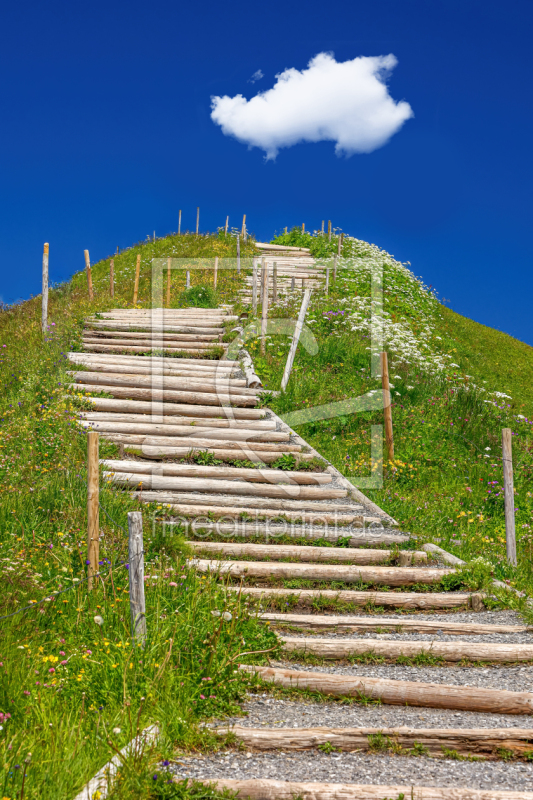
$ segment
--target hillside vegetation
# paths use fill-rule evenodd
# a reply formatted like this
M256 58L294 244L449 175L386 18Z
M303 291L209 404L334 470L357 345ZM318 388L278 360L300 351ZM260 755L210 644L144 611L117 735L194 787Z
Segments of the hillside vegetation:
M275 648L275 637L248 615L246 606L237 596L229 605L216 582L186 569L187 550L180 534L165 537L148 523L149 510L144 505L148 616L149 642L142 652L131 643L127 589L127 512L141 505L104 483L101 488L101 568L107 572L95 592L86 591L86 439L75 423L75 402L66 397L68 350L79 348L83 320L90 312L131 305L137 253L142 256L138 306L149 306L152 257L236 258L235 237L181 235L137 245L115 256L115 299L109 297L109 258L93 266L94 302L89 303L84 271L51 291L48 332L40 331L40 297L6 309L0 313L0 538L2 545L3 580L0 589L0 615L4 615L0 645L0 711L3 794L5 798L69 798L138 731L157 720L163 737L147 759L128 762L113 797L182 797L198 790L166 784L153 765L174 753L174 747L220 747L197 722L233 708L245 690L245 680L233 670L240 653ZM468 561L483 556L471 573L471 589L486 586L491 573L532 594L532 409L533 350L522 343L444 309L433 294L403 266L375 246L345 236L342 266L328 296L316 292L306 320L320 346L313 356L300 345L286 395L264 398L280 414L354 397L381 386L370 372L370 265L380 264L384 271L383 327L393 389L396 459L383 468L383 487L362 490L423 541L434 541ZM371 426L383 423L383 412L373 411L310 422L296 429L354 482L369 475ZM502 427L513 428L519 567L515 571L506 564L500 441ZM248 344L267 388L278 390L290 340L278 335L268 338L267 356L261 357L257 340ZM192 271L192 289L186 295L184 273L172 275L171 305L195 305L199 287L211 286L212 272ZM240 279L233 271L221 274L213 303L234 302L238 311ZM291 317L298 313L301 294L286 297L269 315ZM320 258L330 256L335 247L311 242ZM101 441L101 457L117 456L116 446ZM525 609L523 601L508 592L500 601ZM253 252L253 243L242 244L243 257ZM290 243L301 243L295 232Z

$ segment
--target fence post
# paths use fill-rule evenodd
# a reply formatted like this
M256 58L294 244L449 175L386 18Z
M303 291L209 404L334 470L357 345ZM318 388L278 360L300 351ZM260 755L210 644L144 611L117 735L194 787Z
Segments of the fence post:
M338 238L338 243L337 256L340 257L341 253L342 242L342 238L340 234Z
M229 218L229 214L226 218L226 219L225 227L224 232L226 236L228 231Z
M114 298L114 259L110 259L110 296Z
M199 229L199 219L200 209L201 208L197 207L196 230L196 234L198 237Z
M128 553L129 569L130 608L132 635L143 648L146 637L146 614L144 588L144 561L142 512L128 512L129 551Z
M289 353L284 372L281 384L282 391L285 391L287 385L289 380L298 344L310 299L312 291L311 289L306 289L304 295L299 315L293 336Z
M262 355L265 355L266 349L267 318L268 312L268 302L269 298L268 293L268 266L265 260L264 264L263 275L262 308L261 337L261 351Z
M291 291L295 291L295 278L294 275L291 279Z
M239 275L241 270L240 251L240 237L238 233L237 235L237 271Z
M216 291L217 286L217 282L218 264L218 256L215 257L214 270L214 288Z
M507 561L512 565L516 567L517 563L515 529L514 490L512 456L512 433L511 429L507 428L502 430L502 451L504 490L505 512L506 538Z
M89 299L91 302L94 298L91 270L89 254L89 250L84 250L85 262L87 278L88 286Z
M328 241L332 242L331 241L332 231L331 221L328 221Z
M277 303L278 296L277 295L277 262L273 262L273 295L272 300L273 304Z
M324 235L324 230L325 222L324 220L322 221L321 234Z
M305 223L302 223L302 234L305 233Z
M394 451L393 434L392 419L391 402L388 367L388 357L386 352L381 352L381 372L384 410L385 430L388 461L394 462Z
M252 288L252 314L254 318L257 314L257 258L254 258L253 261Z
M330 269L328 265L326 268L326 275L325 290L325 294L328 295L329 291L329 277Z
M141 255L140 252L137 256L136 265L136 269L134 287L133 301L133 305L136 305L137 301L138 293L139 281L140 273Z
M333 282L336 282L337 270L338 260L337 256L334 256L334 260L333 277Z
M42 318L41 322L43 335L46 332L48 315L48 299L49 277L49 244L45 242L43 249L42 272Z
M183 211L179 210L178 221L178 235L182 234L181 233L181 218L182 212Z
M92 590L94 583L94 576L98 573L99 549L99 433L95 431L88 431L88 461L87 465L88 473L88 496L87 505L88 527L88 591Z
M246 215L243 215L243 219L242 226L241 234L243 238L244 241L246 241Z
M168 309L170 306L171 282L171 257L168 257L167 264L167 282L166 303Z

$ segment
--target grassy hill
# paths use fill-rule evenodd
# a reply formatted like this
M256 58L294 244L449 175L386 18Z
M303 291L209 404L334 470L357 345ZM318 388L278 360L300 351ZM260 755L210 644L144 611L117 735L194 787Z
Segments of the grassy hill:
M197 724L203 718L230 709L245 689L243 679L232 672L239 651L272 648L273 636L249 617L240 599L229 606L214 582L184 570L186 551L179 535L165 538L145 525L147 573L159 576L148 583L149 644L141 655L129 639L126 514L140 505L103 483L101 497L102 565L112 576L89 595L86 590L86 442L75 422L75 403L65 397L68 349L79 348L84 316L96 310L131 305L136 257L140 252L142 266L138 305L148 306L152 257L236 258L234 237L182 235L137 245L114 257L116 296L109 297L109 258L93 266L94 302L89 303L84 272L50 292L50 328L42 337L39 297L0 312L0 536L4 579L0 589L0 615L15 615L2 620L0 684L4 797L25 799L72 797L111 755L156 718L164 733L153 758L129 764L114 797L174 797L192 793L154 778L154 758L171 757L173 746L218 747ZM533 351L527 345L451 312L403 266L376 247L346 236L342 251L350 266L340 272L328 296L314 294L307 320L320 348L313 356L300 345L286 395L265 399L280 414L357 396L381 385L371 377L369 353L369 266L379 263L384 269L383 321L394 399L395 462L384 464L382 488L363 490L423 541L434 541L468 561L483 557L463 578L471 588L483 587L491 573L532 594L532 409ZM369 475L371 425L382 424L382 412L374 411L315 421L296 429L353 481ZM513 428L519 567L515 571L506 564L500 441L502 427ZM289 346L288 337L271 336L265 357L261 357L257 340L248 344L267 388L278 390ZM217 302L233 302L240 284L235 272L220 274ZM185 293L184 275L172 277L172 305L193 304ZM303 243L295 231L289 243L312 245L320 257L337 250L310 236ZM287 298L270 316L294 317L300 300ZM192 272L193 287L210 283L212 273ZM117 455L115 445L101 442L102 457ZM212 612L225 610L233 616L224 626ZM500 602L525 606L508 592ZM247 242L242 253L250 255L254 246ZM41 602L56 591L55 600Z

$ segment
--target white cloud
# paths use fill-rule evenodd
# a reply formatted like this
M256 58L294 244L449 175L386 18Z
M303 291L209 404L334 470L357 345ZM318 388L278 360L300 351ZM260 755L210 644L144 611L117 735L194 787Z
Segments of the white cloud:
M264 77L264 75L261 69L258 69L252 76L247 82L254 83Z
M332 54L323 52L315 56L304 70L290 68L277 75L274 87L248 100L239 94L234 97L212 97L212 120L221 127L225 135L233 136L242 142L265 150L267 160L275 158L280 148L293 146L299 142L335 141L335 154L349 156L355 153L369 153L381 146L414 114L406 101L395 102L389 94L385 81L397 63L395 56L360 57L344 62L337 62Z

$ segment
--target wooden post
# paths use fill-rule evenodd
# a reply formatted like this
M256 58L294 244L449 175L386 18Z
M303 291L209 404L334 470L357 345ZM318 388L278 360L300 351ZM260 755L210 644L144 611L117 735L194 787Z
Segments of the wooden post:
M190 287L190 271L188 268L186 271L186 289L188 290Z
M140 272L141 256L140 252L137 256L136 265L135 280L134 284L133 305L136 305L137 302L139 283Z
M390 389L389 384L388 361L388 357L386 352L381 352L381 372L384 410L385 428L386 443L387 449L387 457L390 462L394 462L394 449Z
M338 260L337 256L334 256L334 261L333 278L333 282L337 281L336 280L337 274L337 268Z
M325 222L323 219L322 223L321 232L323 236L324 234L324 230Z
M305 233L305 223L302 223L302 233Z
M331 221L328 221L328 239L331 243L332 230Z
M341 235L339 235L338 240L338 245L337 256L339 257L341 256L341 252L342 240Z
M310 299L312 293L312 289L306 289L304 295L299 315L293 336L289 353L284 372L281 384L281 390L285 391L287 385L289 380L298 344Z
M326 275L325 292L326 296L329 292L329 271L330 269L328 265L326 268Z
M243 215L242 229L241 234L245 242L246 240L246 215Z
M201 208L197 207L197 211L196 226L196 235L198 235L199 231L199 219L200 209Z
M110 296L114 298L114 259L110 259Z
M265 265L265 259L263 256L261 259L261 277L260 290L261 304L263 300L264 285Z
M265 356L266 350L267 317L268 313L268 266L265 260L263 266L263 280L262 303L261 341L261 354Z
M144 589L144 561L142 512L128 512L129 550L128 554L129 568L129 590L132 635L140 645L144 647L146 636L146 613Z
M157 241L156 240L156 234L154 229L153 236L153 242Z
M277 262L273 262L273 293L272 300L273 304L277 302L278 298L277 293Z
M95 431L90 431L87 438L88 444L87 450L88 456L87 468L88 472L87 501L88 533L88 591L93 589L95 581L95 576L98 572L99 550L99 433Z
M45 243L43 248L42 271L42 314L41 325L43 334L47 331L48 310L48 299L49 277L49 244Z
M286 235L288 230L287 226L284 228L284 232Z
M302 291L304 291L306 287L306 279L304 278L302 278Z
M241 270L240 251L240 237L237 233L237 271L239 275Z
M512 456L512 433L511 429L507 428L502 430L502 449L504 492L506 535L507 560L512 565L516 567L517 563L515 529L514 490Z
M224 228L225 235L227 235L229 222L229 214L226 218L225 229Z
M294 275L291 279L291 291L294 291L295 289L295 279Z
M255 257L253 260L252 289L252 314L254 318L257 314L257 260Z
M167 264L167 287L166 300L166 304L169 309L170 305L171 283L171 257L168 257Z
M178 221L178 235L182 234L181 233L181 218L182 212L183 211L179 210Z
M218 256L215 257L214 270L214 288L216 291L217 286L217 282L218 264Z
M87 278L89 299L91 302L94 298L91 270L89 254L89 250L84 250L85 262Z

